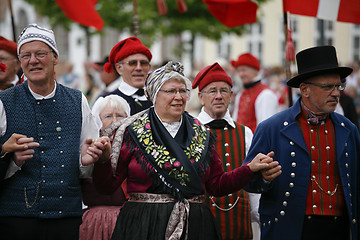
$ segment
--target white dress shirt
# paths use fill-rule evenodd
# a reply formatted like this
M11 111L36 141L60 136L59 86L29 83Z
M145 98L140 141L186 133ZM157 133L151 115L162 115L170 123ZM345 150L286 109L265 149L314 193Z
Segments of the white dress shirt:
M255 101L255 113L257 124L257 125L264 120L265 120L273 115L278 112L279 112L279 106L278 99L275 93L270 89L264 89L257 97ZM241 90L235 97L233 117L234 121L237 121L239 106L240 102L240 98L242 94Z

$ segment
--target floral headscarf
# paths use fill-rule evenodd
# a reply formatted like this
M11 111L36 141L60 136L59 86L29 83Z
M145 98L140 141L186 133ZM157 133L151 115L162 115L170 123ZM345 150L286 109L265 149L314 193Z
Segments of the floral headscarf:
M146 79L145 86L145 95L147 96L148 100L155 104L156 97L158 93L159 90L165 82L171 79L177 79L182 78L185 82L186 88L190 90L192 84L190 80L184 76L183 72L184 68L182 64L179 62L175 62L169 61L167 64L149 73ZM187 99L189 99L190 98L190 94L188 94Z

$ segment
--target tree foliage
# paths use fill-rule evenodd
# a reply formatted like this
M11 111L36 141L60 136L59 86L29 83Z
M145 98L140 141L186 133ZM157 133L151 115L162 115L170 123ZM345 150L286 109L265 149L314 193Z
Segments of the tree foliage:
M200 35L212 39L217 40L221 38L222 33L232 33L240 36L244 31L244 26L229 28L220 23L216 18L211 15L205 3L201 0L186 0L188 10L184 13L180 13L177 8L176 0L165 0L168 10L167 15L159 15L156 4L156 0L137 0L137 11L139 32L142 39L147 39L151 42L158 33L164 36L178 34L184 31L190 31L193 36ZM98 0L96 8L103 19L107 27L134 32L133 15L134 15L133 0ZM60 25L68 29L71 22L63 13L54 0L25 0L34 6L38 14L48 17L51 25L56 26ZM259 6L269 0L257 0L255 1Z

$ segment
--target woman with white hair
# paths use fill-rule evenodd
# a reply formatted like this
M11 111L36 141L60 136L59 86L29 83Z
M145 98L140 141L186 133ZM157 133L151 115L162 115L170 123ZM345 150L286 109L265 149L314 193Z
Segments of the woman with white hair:
M105 97L100 97L96 102L92 108L92 112L94 116L96 116L98 122L102 130L112 124L113 122L118 121L129 116L130 116L130 107L126 100L121 97L118 95L109 95Z
M149 74L145 84L145 93L148 99L153 103L152 107L119 122L104 130L105 135L111 136L115 133L110 158L104 161L100 160L94 164L94 183L111 194L126 178L130 198L123 206L119 214L112 238L124 240L193 239L202 240L221 239L221 234L208 206L203 203L205 199L205 190L215 196L222 196L238 190L243 187L253 179L258 171L265 169L271 164L275 164L269 156L260 154L251 162L247 165L225 173L222 167L222 161L214 148L215 139L205 127L197 120L184 111L191 87L191 83L183 74L183 67L179 62L170 62ZM85 164L96 161L93 159Z
M116 221L120 209L126 199L126 192L121 185L117 187L114 193L110 195L100 193L94 186L92 178L87 179L82 179L81 182L84 204L88 207L83 214L82 223L80 227L80 240L99 240L97 239L107 240L111 237ZM92 108L92 112L97 119L97 122L103 131L104 129L113 123L129 116L130 114L130 108L126 101L121 97L117 95L108 95L108 96L100 98Z

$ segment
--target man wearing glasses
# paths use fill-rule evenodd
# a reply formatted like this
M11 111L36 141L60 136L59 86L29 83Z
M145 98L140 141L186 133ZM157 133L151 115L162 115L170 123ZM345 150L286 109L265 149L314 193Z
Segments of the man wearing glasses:
M131 110L130 114L132 115L148 108L153 105L148 101L144 93L145 80L149 71L151 66L150 63L152 55L149 49L136 37L129 37L116 44L111 51L109 57L109 62L104 65L105 71L109 73L116 70L122 77L122 81L117 89L105 95L115 94L124 98L130 106Z
M231 79L222 67L218 63L214 63L199 72L193 82L193 89L199 87L199 91L198 96L203 107L197 118L201 122L212 132L217 136L215 149L223 160L223 167L226 172L234 169L242 165L243 161L250 146L253 134L249 128L236 122L231 118L228 107L232 100L232 88L233 84ZM253 235L251 219L257 220L257 213L259 196L252 194L248 194L243 189L227 196L221 197L207 196L206 201L221 229L221 233L224 240L231 239L253 239Z
M0 71L0 90L4 90L8 88L16 85L19 83L19 79L17 75L17 73L20 67L20 63L17 57L17 45L16 43L5 38L1 36L0 37L0 63L3 63L6 67L5 71Z
M80 158L80 147L84 144L83 156L87 156L86 152L89 148L89 138L98 138L99 130L84 95L80 91L63 86L55 81L55 66L58 62L59 53L57 48L53 31L31 23L21 34L18 41L17 52L24 74L28 80L21 84L0 92L0 144L1 148L0 161L6 158L10 158L9 164L0 194L0 235L2 239L78 239L82 213L82 199L79 180L79 176L86 176L87 167L82 166ZM93 150L102 145L96 143Z
M351 68L338 66L336 51L333 46L321 46L303 50L296 55L298 70L299 74L288 81L287 85L294 88L299 88L301 96L294 106L275 115L259 124L253 138L252 145L245 160L245 165L256 153L274 151L274 161L278 161L282 167L282 174L271 182L265 181L259 177L248 186L247 190L255 192L262 192L259 209L262 239L291 240L335 239L351 240L360 239L360 184L360 142L359 133L355 125L349 120L343 116L334 112L339 100L341 91L345 89L345 78L352 72ZM267 170L265 174L272 175L274 170Z

